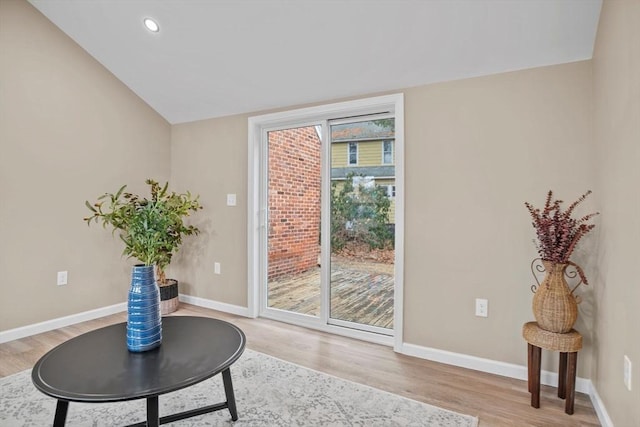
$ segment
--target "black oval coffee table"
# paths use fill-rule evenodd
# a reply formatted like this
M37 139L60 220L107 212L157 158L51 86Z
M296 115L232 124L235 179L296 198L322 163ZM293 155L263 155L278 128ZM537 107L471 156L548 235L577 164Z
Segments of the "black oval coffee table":
M66 341L45 354L35 365L32 371L32 382L41 392L58 399L53 427L64 426L69 402L115 402L147 398L147 421L130 426L155 426L198 415L228 408L233 422L238 419L230 371L230 367L243 353L246 341L244 333L237 327L227 322L212 318L185 316L172 316L162 318L163 340L161 346L153 350L141 353L128 352L126 345L126 323L121 323L89 332ZM159 418L158 399L160 395L190 386L212 377L221 372L227 401L216 404Z

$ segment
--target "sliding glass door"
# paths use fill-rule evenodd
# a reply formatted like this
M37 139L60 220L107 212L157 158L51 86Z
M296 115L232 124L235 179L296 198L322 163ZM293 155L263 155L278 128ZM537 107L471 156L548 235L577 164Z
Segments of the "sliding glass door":
M309 109L297 120L282 113L250 119L250 168L257 173L249 181L255 184L250 192L250 279L255 278L256 314L266 317L383 343L392 343L399 320L397 295L401 285L397 279L398 218L402 218L398 197L400 185L396 172L398 153L397 118L393 108L397 108L397 98L389 97L391 101L383 107L368 107L365 114L352 115L347 107L342 115L335 112L305 115Z

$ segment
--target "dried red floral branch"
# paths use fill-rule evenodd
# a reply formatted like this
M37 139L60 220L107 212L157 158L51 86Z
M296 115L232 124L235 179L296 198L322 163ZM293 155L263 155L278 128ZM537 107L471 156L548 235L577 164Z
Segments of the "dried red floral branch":
M542 259L558 263L570 263L569 259L580 239L596 226L593 224L586 224L590 219L599 214L598 212L589 214L577 219L571 217L573 210L591 194L590 190L581 196L564 211L561 209L562 200L553 200L553 194L550 189L546 199L544 209L535 208L526 201L525 205L531 214L533 220L532 224L536 231L538 253ZM587 280L580 268L577 269L581 278L587 285Z
M583 284L588 285L588 282L585 274L581 267L577 264L571 261L567 261L567 264L573 266L576 270L582 282L580 283L585 283ZM579 283L572 289L571 293L581 284Z

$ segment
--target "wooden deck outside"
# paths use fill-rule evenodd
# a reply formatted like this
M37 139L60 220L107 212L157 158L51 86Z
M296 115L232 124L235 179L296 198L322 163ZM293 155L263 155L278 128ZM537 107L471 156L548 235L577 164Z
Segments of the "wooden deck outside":
M339 257L332 257L331 288L331 318L390 329L393 329L393 290L394 284L393 265L370 262L355 262ZM280 278L269 283L269 307L315 316L320 316L320 268L318 267L296 276Z

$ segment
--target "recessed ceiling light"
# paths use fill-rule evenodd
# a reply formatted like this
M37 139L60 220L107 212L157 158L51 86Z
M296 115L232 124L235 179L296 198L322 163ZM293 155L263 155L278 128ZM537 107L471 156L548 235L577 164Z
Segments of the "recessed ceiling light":
M154 32L159 32L159 27L158 23L154 20L150 18L145 18L143 21L145 26L149 31Z

